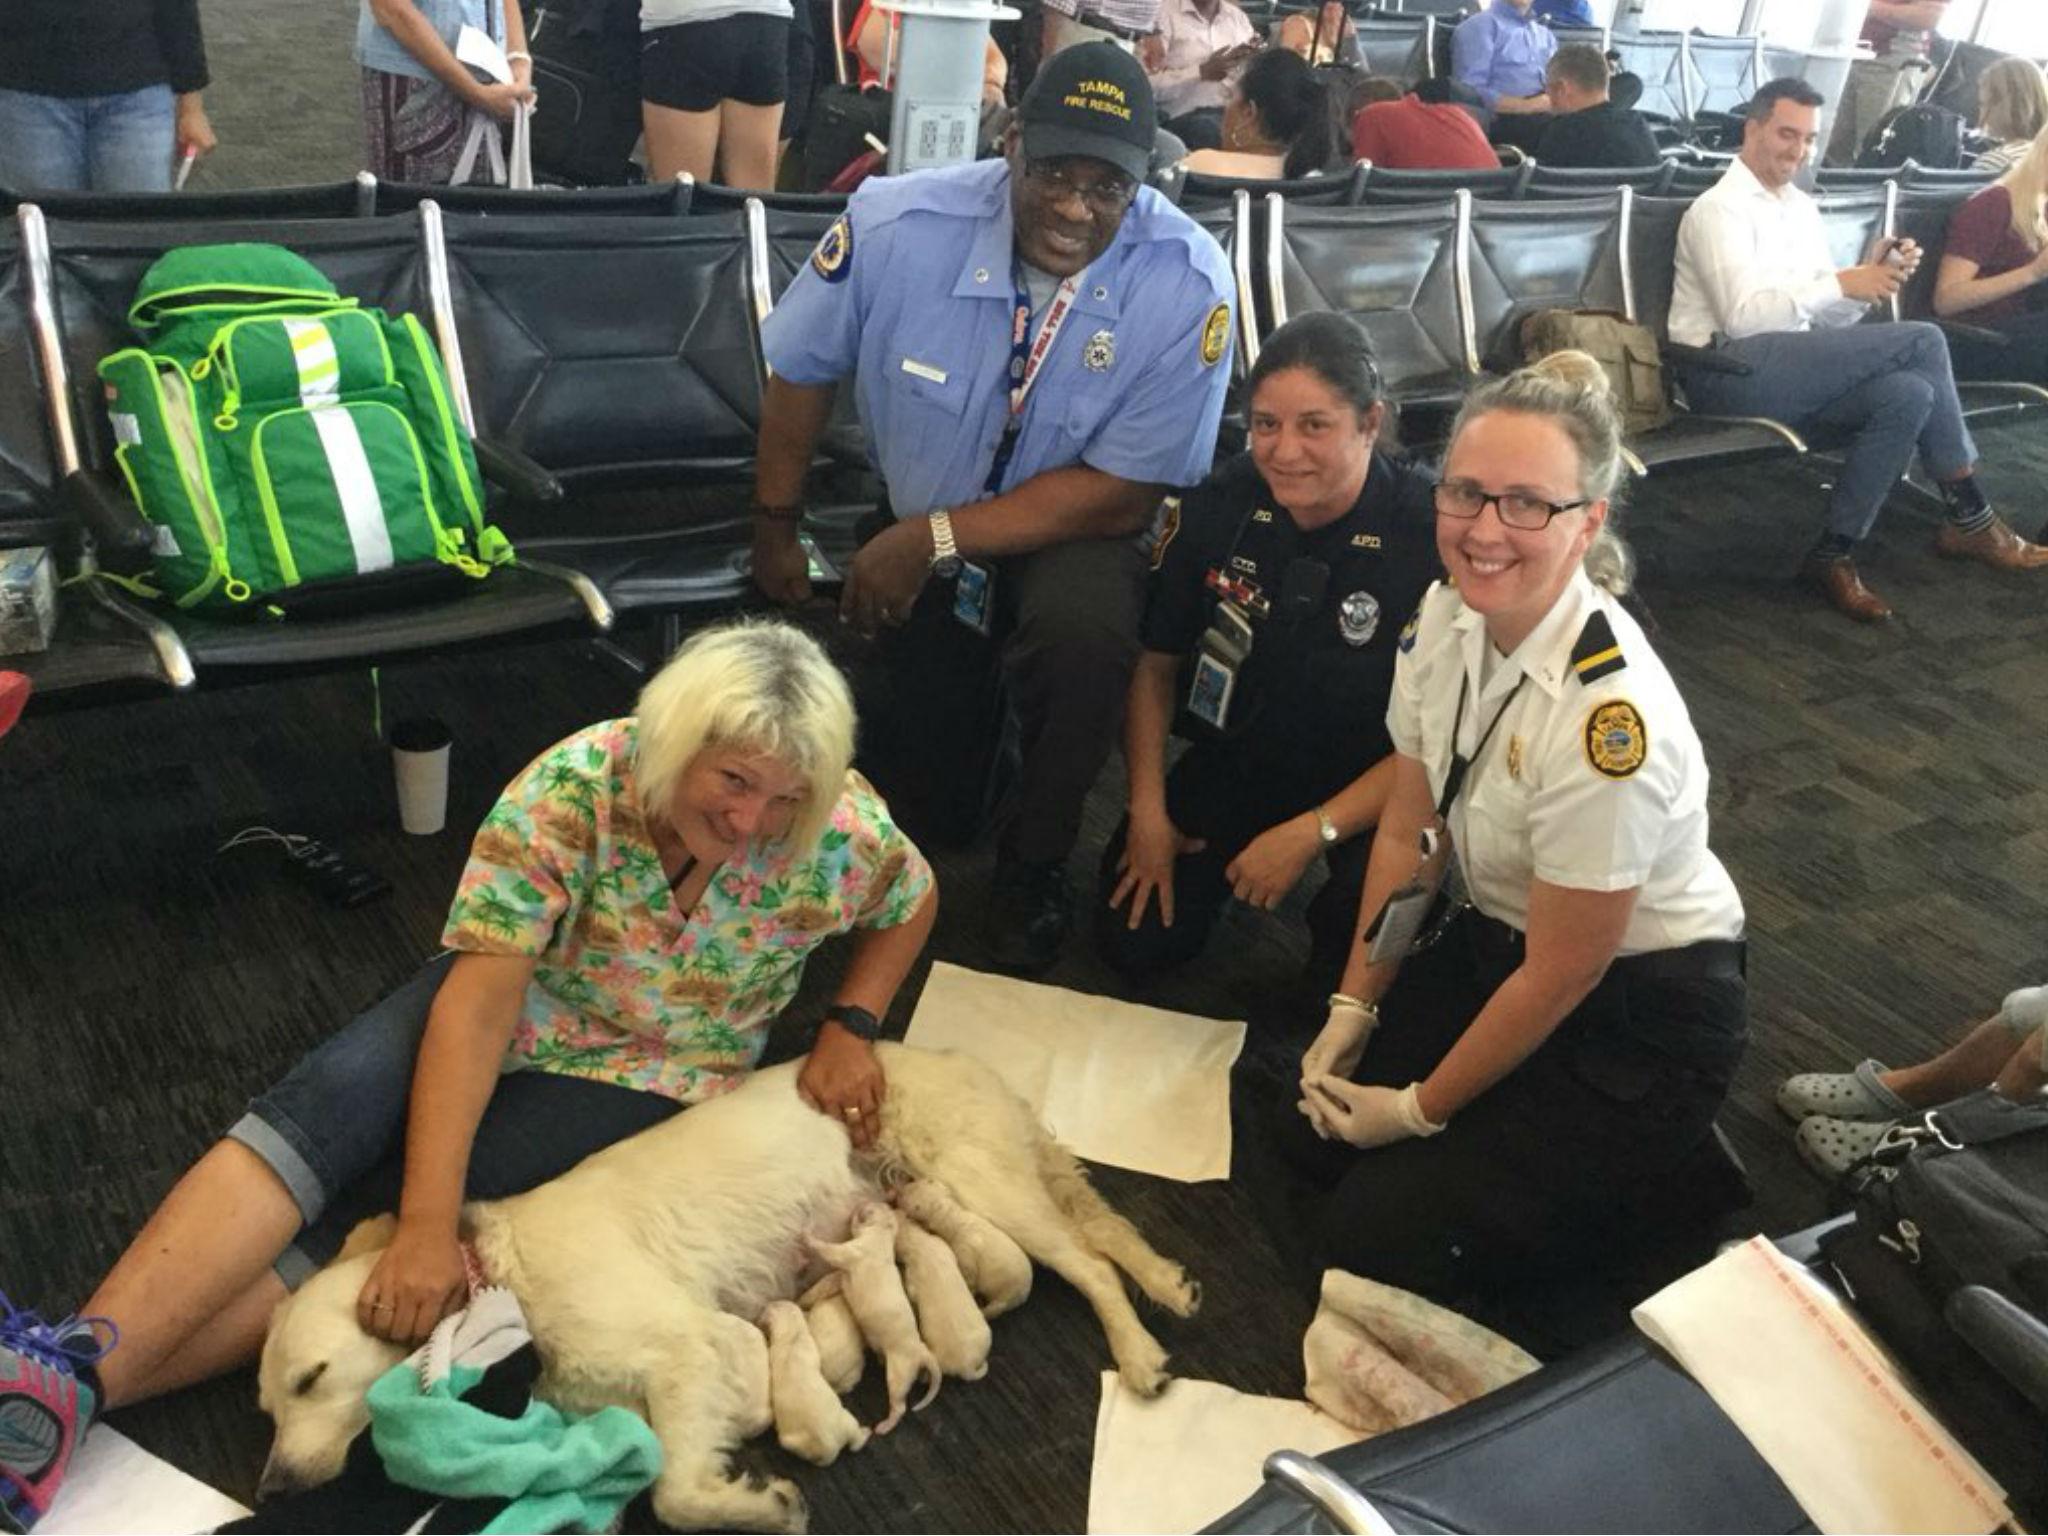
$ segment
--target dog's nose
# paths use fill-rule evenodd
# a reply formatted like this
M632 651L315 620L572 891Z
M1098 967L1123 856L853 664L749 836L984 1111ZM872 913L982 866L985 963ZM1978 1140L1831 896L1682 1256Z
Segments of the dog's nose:
M274 1455L266 1462L256 1490L259 1501L300 1491L304 1488L305 1482L293 1469L279 1463Z

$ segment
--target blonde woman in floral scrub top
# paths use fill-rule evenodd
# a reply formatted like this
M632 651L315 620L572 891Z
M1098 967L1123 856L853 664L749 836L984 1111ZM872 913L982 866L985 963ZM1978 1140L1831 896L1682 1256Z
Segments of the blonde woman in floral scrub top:
M397 1208L398 1233L357 1303L362 1326L385 1339L417 1341L466 1293L456 1224L463 1199L502 1197L546 1181L600 1148L739 1083L758 1061L771 1022L795 994L809 953L834 934L853 934L844 978L798 1081L805 1098L865 1144L885 1089L871 1034L926 942L937 910L931 869L851 763L855 723L848 685L814 641L784 624L752 620L699 633L644 688L635 717L599 723L550 748L515 779L479 830L442 937L449 953L313 1051L181 1179L81 1312L116 1324L120 1343L72 1383L52 1376L52 1410L67 1421L60 1464L97 1410L166 1391L255 1360L269 1313L290 1287L329 1259L359 1217ZM31 1490L45 1506L62 1466Z

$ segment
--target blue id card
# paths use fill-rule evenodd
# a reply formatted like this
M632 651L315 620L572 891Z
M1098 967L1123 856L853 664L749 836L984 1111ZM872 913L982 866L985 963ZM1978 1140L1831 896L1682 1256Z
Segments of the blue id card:
M985 637L991 633L993 614L993 579L988 570L972 563L963 563L955 582L953 615L958 621Z

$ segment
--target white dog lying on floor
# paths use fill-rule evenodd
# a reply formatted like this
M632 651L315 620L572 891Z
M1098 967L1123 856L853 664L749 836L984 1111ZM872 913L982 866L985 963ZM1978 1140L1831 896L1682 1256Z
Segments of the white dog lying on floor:
M538 1394L567 1411L589 1412L614 1403L644 1414L664 1447L653 1508L670 1527L798 1531L807 1515L800 1493L785 1479L754 1486L728 1471L728 1453L758 1420L759 1331L748 1321L799 1288L808 1236L843 1237L854 1210L877 1196L876 1166L890 1179L939 1178L959 1200L1084 1293L1098 1315L1124 1382L1147 1397L1166 1385L1165 1352L1136 1316L1117 1270L1154 1301L1183 1318L1197 1309L1200 1289L1094 1192L1081 1168L991 1070L970 1058L886 1043L876 1047L888 1082L873 1157L855 1159L844 1126L809 1109L796 1093L797 1063L760 1070L739 1088L595 1154L561 1177L522 1196L467 1207L465 1224L489 1282L509 1287L522 1305L544 1367ZM336 1262L310 1279L274 1313L259 1370L260 1401L278 1425L265 1486L309 1486L335 1476L367 1419L366 1389L406 1352L361 1332L354 1303L388 1232L357 1235Z

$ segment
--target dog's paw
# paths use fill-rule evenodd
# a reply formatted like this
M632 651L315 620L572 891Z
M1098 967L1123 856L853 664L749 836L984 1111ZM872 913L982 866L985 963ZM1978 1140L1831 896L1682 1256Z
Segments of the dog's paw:
M1159 1299L1162 1305L1173 1314L1184 1319L1194 1316L1200 1307L1202 1299L1202 1285L1184 1268L1178 1268L1174 1282Z
M1164 1348L1147 1336L1141 1346L1135 1346L1120 1353L1118 1360L1119 1375L1122 1382L1140 1397L1149 1398L1156 1397L1172 1379L1166 1367L1168 1357Z
M763 1529L799 1536L808 1529L809 1514L807 1500L795 1483L787 1479L772 1478L767 1480L762 1491L776 1515L776 1522Z

